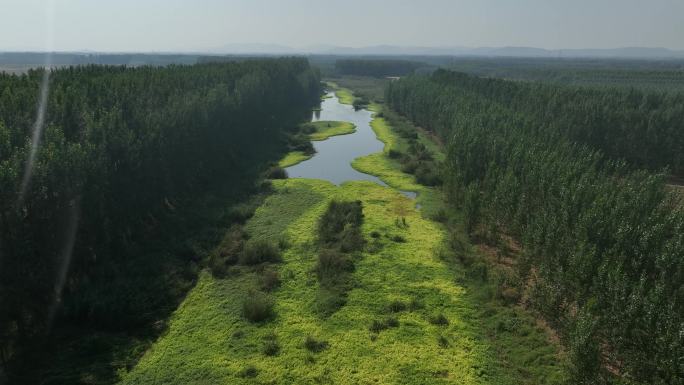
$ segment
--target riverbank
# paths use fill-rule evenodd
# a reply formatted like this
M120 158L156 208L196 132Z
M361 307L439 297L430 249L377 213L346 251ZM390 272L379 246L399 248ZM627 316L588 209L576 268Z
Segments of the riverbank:
M375 174L392 188L368 181L345 182L339 186L317 179L273 180L274 190L244 227L252 240L263 240L282 245L282 262L272 266L279 274L281 286L272 293L274 318L255 325L242 316L241 304L249 292L259 287L263 269L259 267L234 267L225 278L217 278L206 272L202 273L199 282L173 316L167 333L160 338L131 372L122 374L124 384L253 383L301 384L305 383L462 384L557 384L562 377L557 358L558 349L548 342L548 337L532 318L516 309L500 306L491 300L490 287L471 277L466 269L460 266L447 246L451 234L448 225L431 219L443 209L440 190L418 185L412 176L401 172L396 161L386 156L390 148L402 145L401 139L377 113L371 127L385 144L385 150L353 161L355 170ZM314 270L318 252L316 223L332 199L362 202L364 217L362 232L368 244L356 260L346 304L329 317L322 317L315 307L318 285ZM401 194L397 189L417 191L423 208L418 211L414 201ZM321 349L310 349L312 339Z

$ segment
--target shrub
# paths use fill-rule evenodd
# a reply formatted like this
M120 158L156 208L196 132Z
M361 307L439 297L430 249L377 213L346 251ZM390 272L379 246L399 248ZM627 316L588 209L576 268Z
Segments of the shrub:
M233 223L238 223L243 224L254 215L255 210L254 206L247 203L243 203L234 206L230 208L226 214L226 221Z
M354 268L353 262L350 256L336 250L324 249L319 253L318 260L316 267L316 272L321 285L330 286L340 281L340 278L344 278L343 273L351 272Z
M399 327L399 320L395 317L388 317L385 321L385 325L389 328Z
M408 307L410 311L414 311L419 310L424 308L424 305L420 300L413 298L410 302L408 306Z
M393 313L401 312L405 310L406 310L407 306L405 303L399 300L393 300L388 306L388 310Z
M310 335L308 336L307 336L304 343L304 347L311 352L316 353L318 353L328 348L328 342L324 341L320 341L314 338L314 337Z
M350 202L343 202L332 200L326 211L319 221L318 228L319 239L322 244L330 246L339 244L340 240L347 235L344 233L355 232L360 232L360 227L363 221L362 205L360 201Z
M406 240L403 236L399 235L395 235L393 236L392 236L391 240L398 243L405 243L406 241Z
M474 264L468 271L469 277L482 281L487 281L488 277L488 267L486 263L482 262L478 262Z
M378 320L373 320L373 321L369 327L369 330L374 333L378 333L383 330L386 329L386 325L382 322Z
M397 150L391 149L388 152L388 157L392 159L399 159L403 157L404 155L404 154Z
M266 294L258 291L250 291L243 301L243 314L247 320L254 323L263 322L272 319L275 315L273 308L274 304L273 300Z
M263 354L267 356L277 356L280 351L280 347L276 339L269 339L264 342L264 345L262 349Z
M280 286L281 282L280 277L278 272L270 268L265 268L261 273L259 278L260 284L260 288L265 291L269 292Z
M208 265L212 273L215 277L222 278L228 274L228 267L237 263L239 254L243 248L246 235L240 226L235 225L227 231L218 247L210 254Z
M245 265L255 265L267 262L280 262L281 260L280 250L273 244L264 240L249 241L245 244L244 249L240 255L239 260L240 264Z
M445 326L449 324L448 320L443 313L440 313L431 317L430 316L429 322L434 325Z
M438 338L438 343L440 347L444 348L448 348L450 345L450 344L447 338L441 335Z
M373 333L378 333L385 329L397 327L400 325L399 320L395 317L389 317L382 321L377 320L373 320L373 321L369 327L369 331Z
M273 167L272 167L268 170L266 175L268 179L287 179L288 177L287 171L281 167L275 166Z
M346 297L343 289L329 288L323 288L318 291L316 298L316 309L319 314L324 317L328 317L338 310L346 304Z
M245 378L253 378L257 376L258 374L258 369L252 365L249 365L241 370L238 374L240 377Z
M372 231L370 234L371 237L377 239L381 237L381 234L377 231Z
M520 292L517 288L513 287L502 287L499 296L502 301L507 304L513 304L519 301L521 297Z

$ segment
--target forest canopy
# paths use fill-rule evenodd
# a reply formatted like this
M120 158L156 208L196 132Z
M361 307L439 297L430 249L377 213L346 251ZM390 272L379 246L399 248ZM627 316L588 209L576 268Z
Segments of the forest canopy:
M525 301L565 334L570 350L575 383L596 383L612 369L623 377L649 384L680 384L683 377L684 333L684 260L684 210L679 196L665 189L664 175L638 169L643 166L658 169L664 166L682 173L683 141L682 96L607 89L591 90L478 78L448 71L439 71L430 77L410 77L390 83L385 99L392 108L421 126L437 134L448 143L444 174L450 205L464 213L466 227L473 237L499 243L501 234L511 236L524 247L517 274L509 280L523 290Z
M47 332L55 317L69 317L74 324L85 324L111 330L125 330L147 320L149 309L164 299L145 296L148 289L117 287L116 277L125 273L126 259L137 256L135 240L141 230L154 225L160 210L172 210L182 198L198 198L220 185L232 191L254 183L256 171L286 151L286 129L296 126L319 99L320 78L305 59L292 58L181 66L132 68L104 66L80 66L49 71L33 70L21 76L0 74L0 304L0 334L3 359L31 339ZM37 110L41 105L41 84L47 84L44 131L38 147L32 146ZM151 270L162 268L161 262L148 261ZM35 150L35 162L28 166Z

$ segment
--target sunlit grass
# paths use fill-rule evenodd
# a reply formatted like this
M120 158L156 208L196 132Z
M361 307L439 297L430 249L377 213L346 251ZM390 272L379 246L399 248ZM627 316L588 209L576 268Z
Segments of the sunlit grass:
M297 164L309 159L313 156L313 154L309 155L304 153L305 152L297 151L295 152L291 152L285 155L285 157L279 161L279 167L284 168L290 167Z
M356 131L355 125L349 122L331 121L318 121L316 122L307 123L307 125L313 127L316 131L310 134L309 136L312 141L321 141L333 136L350 134Z

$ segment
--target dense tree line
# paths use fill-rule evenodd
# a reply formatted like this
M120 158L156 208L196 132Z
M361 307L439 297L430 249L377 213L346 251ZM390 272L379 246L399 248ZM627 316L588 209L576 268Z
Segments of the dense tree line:
M127 257L136 254L135 239L153 243L138 232L157 223L156 211L173 210L181 198L198 196L220 184L234 190L255 180L250 170L278 157L288 144L284 128L293 127L318 100L321 80L305 59L276 59L233 63L141 68L83 66L50 71L35 70L21 76L0 75L0 310L0 343L4 359L31 338L47 333L51 320L60 316L79 322L122 331L143 320L154 299L114 288L114 277L120 276ZM37 105L41 104L41 82L48 84L44 129L29 178L25 171L30 160Z
M336 60L335 67L337 74L344 75L369 76L372 77L403 76L411 74L417 69L426 65L423 63L405 60L388 59L380 60L344 59Z
M479 95L486 100L510 109L531 122L530 129L545 134L556 132L573 141L587 144L614 159L623 158L633 165L658 170L667 167L675 174L684 174L684 93L669 93L647 92L635 90L602 89L565 87L536 83L513 82L499 79L483 79L455 72L439 71L434 76L435 81L458 86L462 90Z
M684 375L684 211L680 197L666 190L663 176L640 171L606 155L624 155L633 160L642 144L648 158L640 157L640 163L658 165L665 163L681 166L680 154L673 153L672 144L681 138L680 123L669 119L681 111L668 96L631 92L560 89L539 85L524 85L440 71L431 77L413 77L394 82L388 88L387 99L392 108L448 141L448 153L444 168L445 186L450 203L464 212L467 228L474 235L502 244L500 234L508 234L523 245L517 276L508 278L523 291L522 297L555 324L566 337L574 367L575 383L598 383L609 371L642 384L684 384ZM612 141L624 143L615 147L606 144Z

